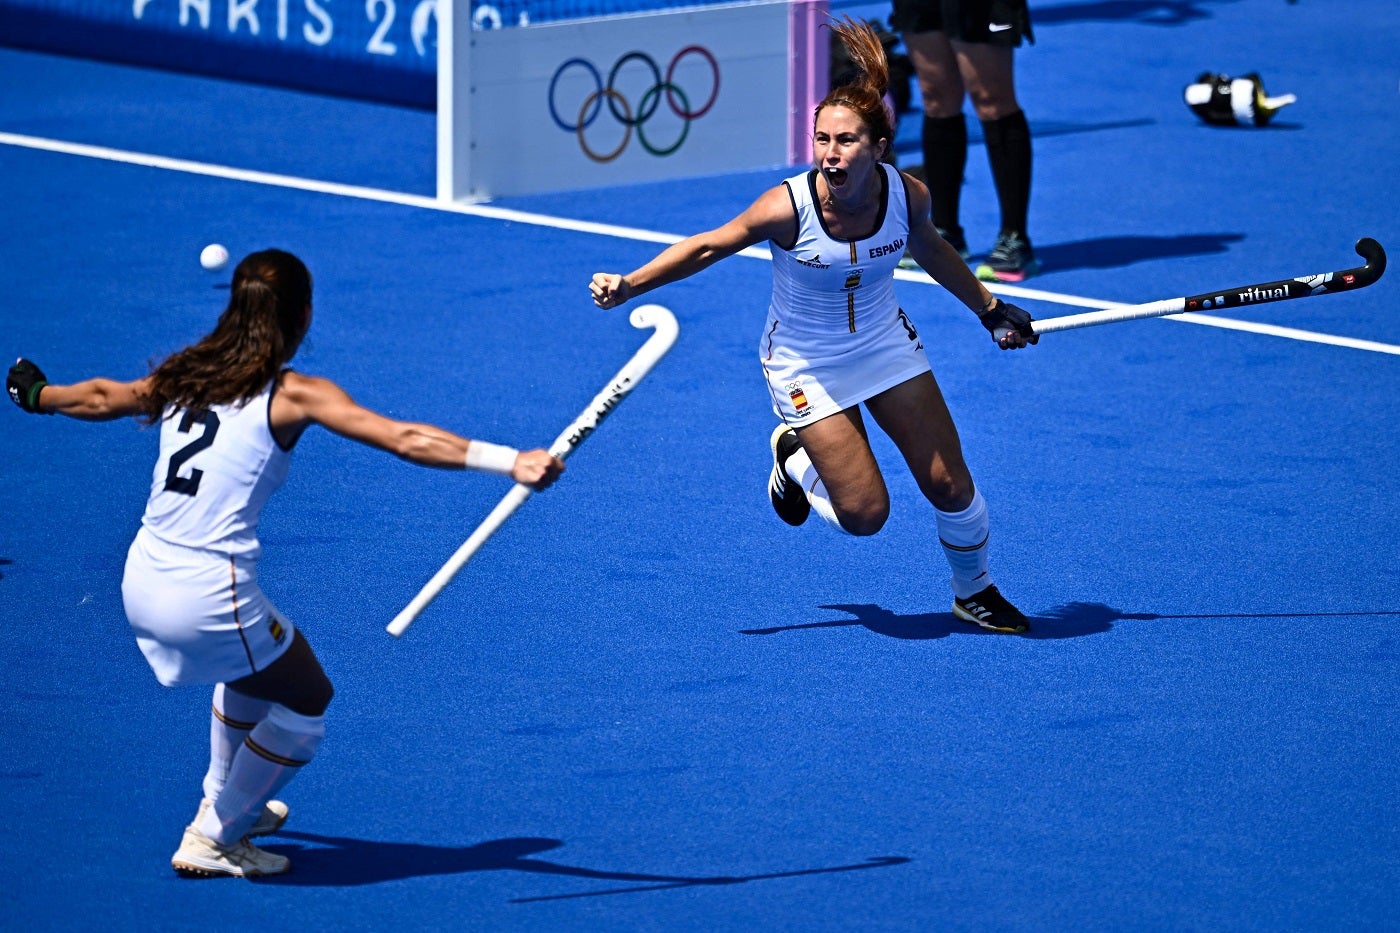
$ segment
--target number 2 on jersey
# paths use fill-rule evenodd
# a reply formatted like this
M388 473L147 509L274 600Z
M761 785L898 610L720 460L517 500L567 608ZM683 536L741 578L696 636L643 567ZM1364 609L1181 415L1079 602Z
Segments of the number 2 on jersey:
M196 494L204 472L197 468L191 468L189 476L179 476L179 469L190 459L212 445L220 423L217 414L208 410L186 410L177 429L182 433L189 433L196 421L204 428L200 435L171 455L165 482L165 490L191 496Z

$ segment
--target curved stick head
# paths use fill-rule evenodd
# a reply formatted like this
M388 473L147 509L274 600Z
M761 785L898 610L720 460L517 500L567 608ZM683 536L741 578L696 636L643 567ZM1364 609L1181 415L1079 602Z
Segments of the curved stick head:
M1385 270L1387 263L1386 255L1382 246L1374 238L1364 237L1357 241L1355 248L1356 252L1366 260L1365 266L1351 271L1357 277L1357 287L1368 285L1381 277Z
M629 316L629 321L633 327L640 329L655 328L658 335L667 339L668 343L674 340L678 332L678 324L672 312L665 307L658 304L646 304L633 309Z

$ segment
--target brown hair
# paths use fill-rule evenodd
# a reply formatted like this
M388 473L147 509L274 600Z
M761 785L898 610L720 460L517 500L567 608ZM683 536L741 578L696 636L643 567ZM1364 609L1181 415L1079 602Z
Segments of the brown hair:
M853 80L830 91L815 109L814 120L828 106L844 106L852 110L868 127L874 140L885 139L893 145L894 131L884 100L889 84L889 67L883 43L869 23L856 21L847 15L839 20L833 19L829 26L846 48L855 69Z
M298 257L282 250L270 249L247 255L234 270L229 301L212 332L195 344L173 354L152 369L149 394L144 398L143 415L150 423L159 419L165 406L172 403L184 408L206 408L212 405L245 402L258 395L294 355L309 324L308 312L313 295L310 273Z

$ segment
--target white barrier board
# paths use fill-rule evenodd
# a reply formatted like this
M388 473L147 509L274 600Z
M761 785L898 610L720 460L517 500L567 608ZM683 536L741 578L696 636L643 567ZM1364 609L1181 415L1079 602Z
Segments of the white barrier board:
M791 165L794 108L809 107L812 88L794 88L797 57L826 66L825 54L793 53L794 35L802 42L811 30L793 20L799 7L809 23L813 13L785 0L712 6L491 30L472 30L463 4L443 2L439 11L454 7L439 29L438 197L450 200L474 200L544 191L589 188Z

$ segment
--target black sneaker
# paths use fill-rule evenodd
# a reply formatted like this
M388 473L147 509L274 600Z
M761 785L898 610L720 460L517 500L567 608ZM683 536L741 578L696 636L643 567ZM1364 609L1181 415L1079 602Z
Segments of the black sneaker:
M983 281L1020 282L1040 271L1040 263L1036 260L1029 240L1021 233L1004 231L999 236L985 263L979 265L976 270L977 277Z
M771 435L770 442L774 463L769 482L770 499L777 515L789 525L800 526L806 521L810 513L810 503L804 491L787 473L785 467L789 458L802 448L793 428L784 424L778 426Z
M1003 597L993 585L968 598L955 598L952 609L954 616L992 631L1012 633L1024 633L1029 627L1027 618Z

